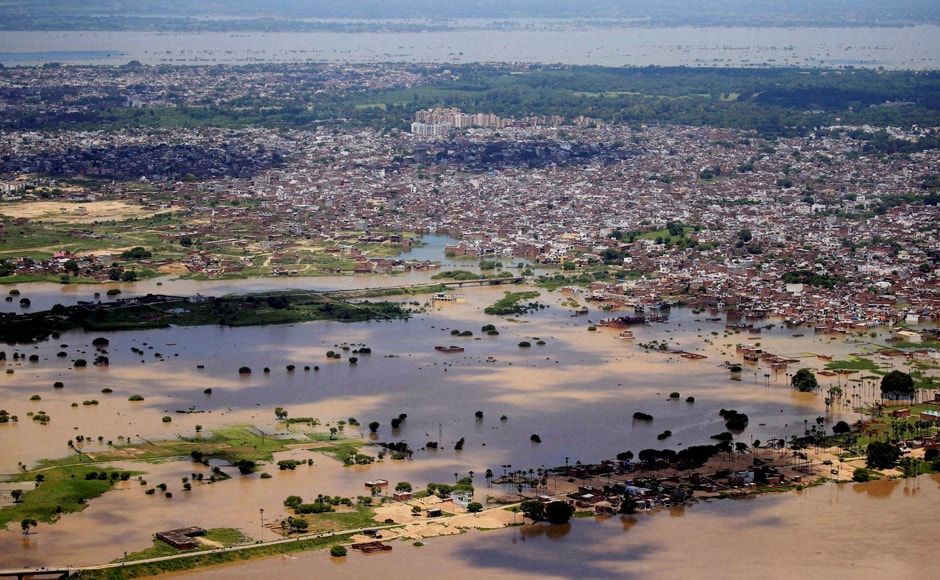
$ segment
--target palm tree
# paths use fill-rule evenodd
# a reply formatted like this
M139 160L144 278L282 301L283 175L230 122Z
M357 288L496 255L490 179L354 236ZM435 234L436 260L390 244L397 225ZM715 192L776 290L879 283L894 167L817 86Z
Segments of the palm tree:
M493 473L492 469L487 468L485 474L485 478L488 486L491 487L492 485Z

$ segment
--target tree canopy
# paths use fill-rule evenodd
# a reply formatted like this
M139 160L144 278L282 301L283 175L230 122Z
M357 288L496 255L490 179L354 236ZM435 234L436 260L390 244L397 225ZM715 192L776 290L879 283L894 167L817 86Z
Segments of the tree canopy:
M565 502L559 501L555 501L548 504L545 509L545 516L551 524L563 524L568 523L574 508Z
M844 421L840 420L831 428L836 435L850 433L851 429L850 425Z
M798 370L793 376L791 380L791 386L802 392L811 392L817 390L819 386L816 377L810 369L804 368Z
M901 455L901 451L899 447L887 442L877 441L873 441L868 446L866 453L866 462L868 467L876 469L889 469L894 467Z
M915 392L914 382L910 374L895 370L883 376L881 383L881 392L883 397L894 400L901 399L912 399Z

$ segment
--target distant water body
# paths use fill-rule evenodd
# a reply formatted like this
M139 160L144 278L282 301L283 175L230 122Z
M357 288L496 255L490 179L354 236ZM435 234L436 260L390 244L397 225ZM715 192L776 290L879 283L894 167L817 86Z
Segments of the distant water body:
M122 64L134 59L145 64L199 65L307 62L348 63L394 62L441 63L504 62L612 66L768 67L840 67L847 66L921 70L940 68L940 27L932 25L905 27L792 28L720 27L679 27L669 28L623 27L547 30L458 30L435 32L397 33L373 32L341 33L238 33L216 32L199 33L16 31L0 34L0 63L7 65L34 65L55 62L66 64Z

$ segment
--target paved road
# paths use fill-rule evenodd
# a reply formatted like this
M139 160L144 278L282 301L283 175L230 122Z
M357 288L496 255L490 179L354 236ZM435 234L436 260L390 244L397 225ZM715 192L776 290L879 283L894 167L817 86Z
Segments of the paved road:
M359 533L369 530L377 530L401 527L401 523L392 525L385 525L307 535L264 542L259 541L251 544L242 544L209 550L189 551L171 555L124 562L115 562L104 564L87 566L27 567L22 568L0 569L0 577L7 576L16 576L32 574L52 574L57 573L64 574L81 570L102 570L146 563L162 562L177 559L197 557L202 554L239 551L253 549L263 546L271 546L320 538Z

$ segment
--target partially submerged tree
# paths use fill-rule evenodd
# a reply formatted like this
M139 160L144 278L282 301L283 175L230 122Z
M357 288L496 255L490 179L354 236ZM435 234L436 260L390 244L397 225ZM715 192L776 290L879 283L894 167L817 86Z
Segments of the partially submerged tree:
M791 386L802 392L812 392L818 389L819 385L815 376L811 370L807 368L803 368L798 370L791 379Z
M881 385L881 389L882 397L893 400L905 399L910 401L914 397L915 389L913 379L910 374L895 370L882 376Z

